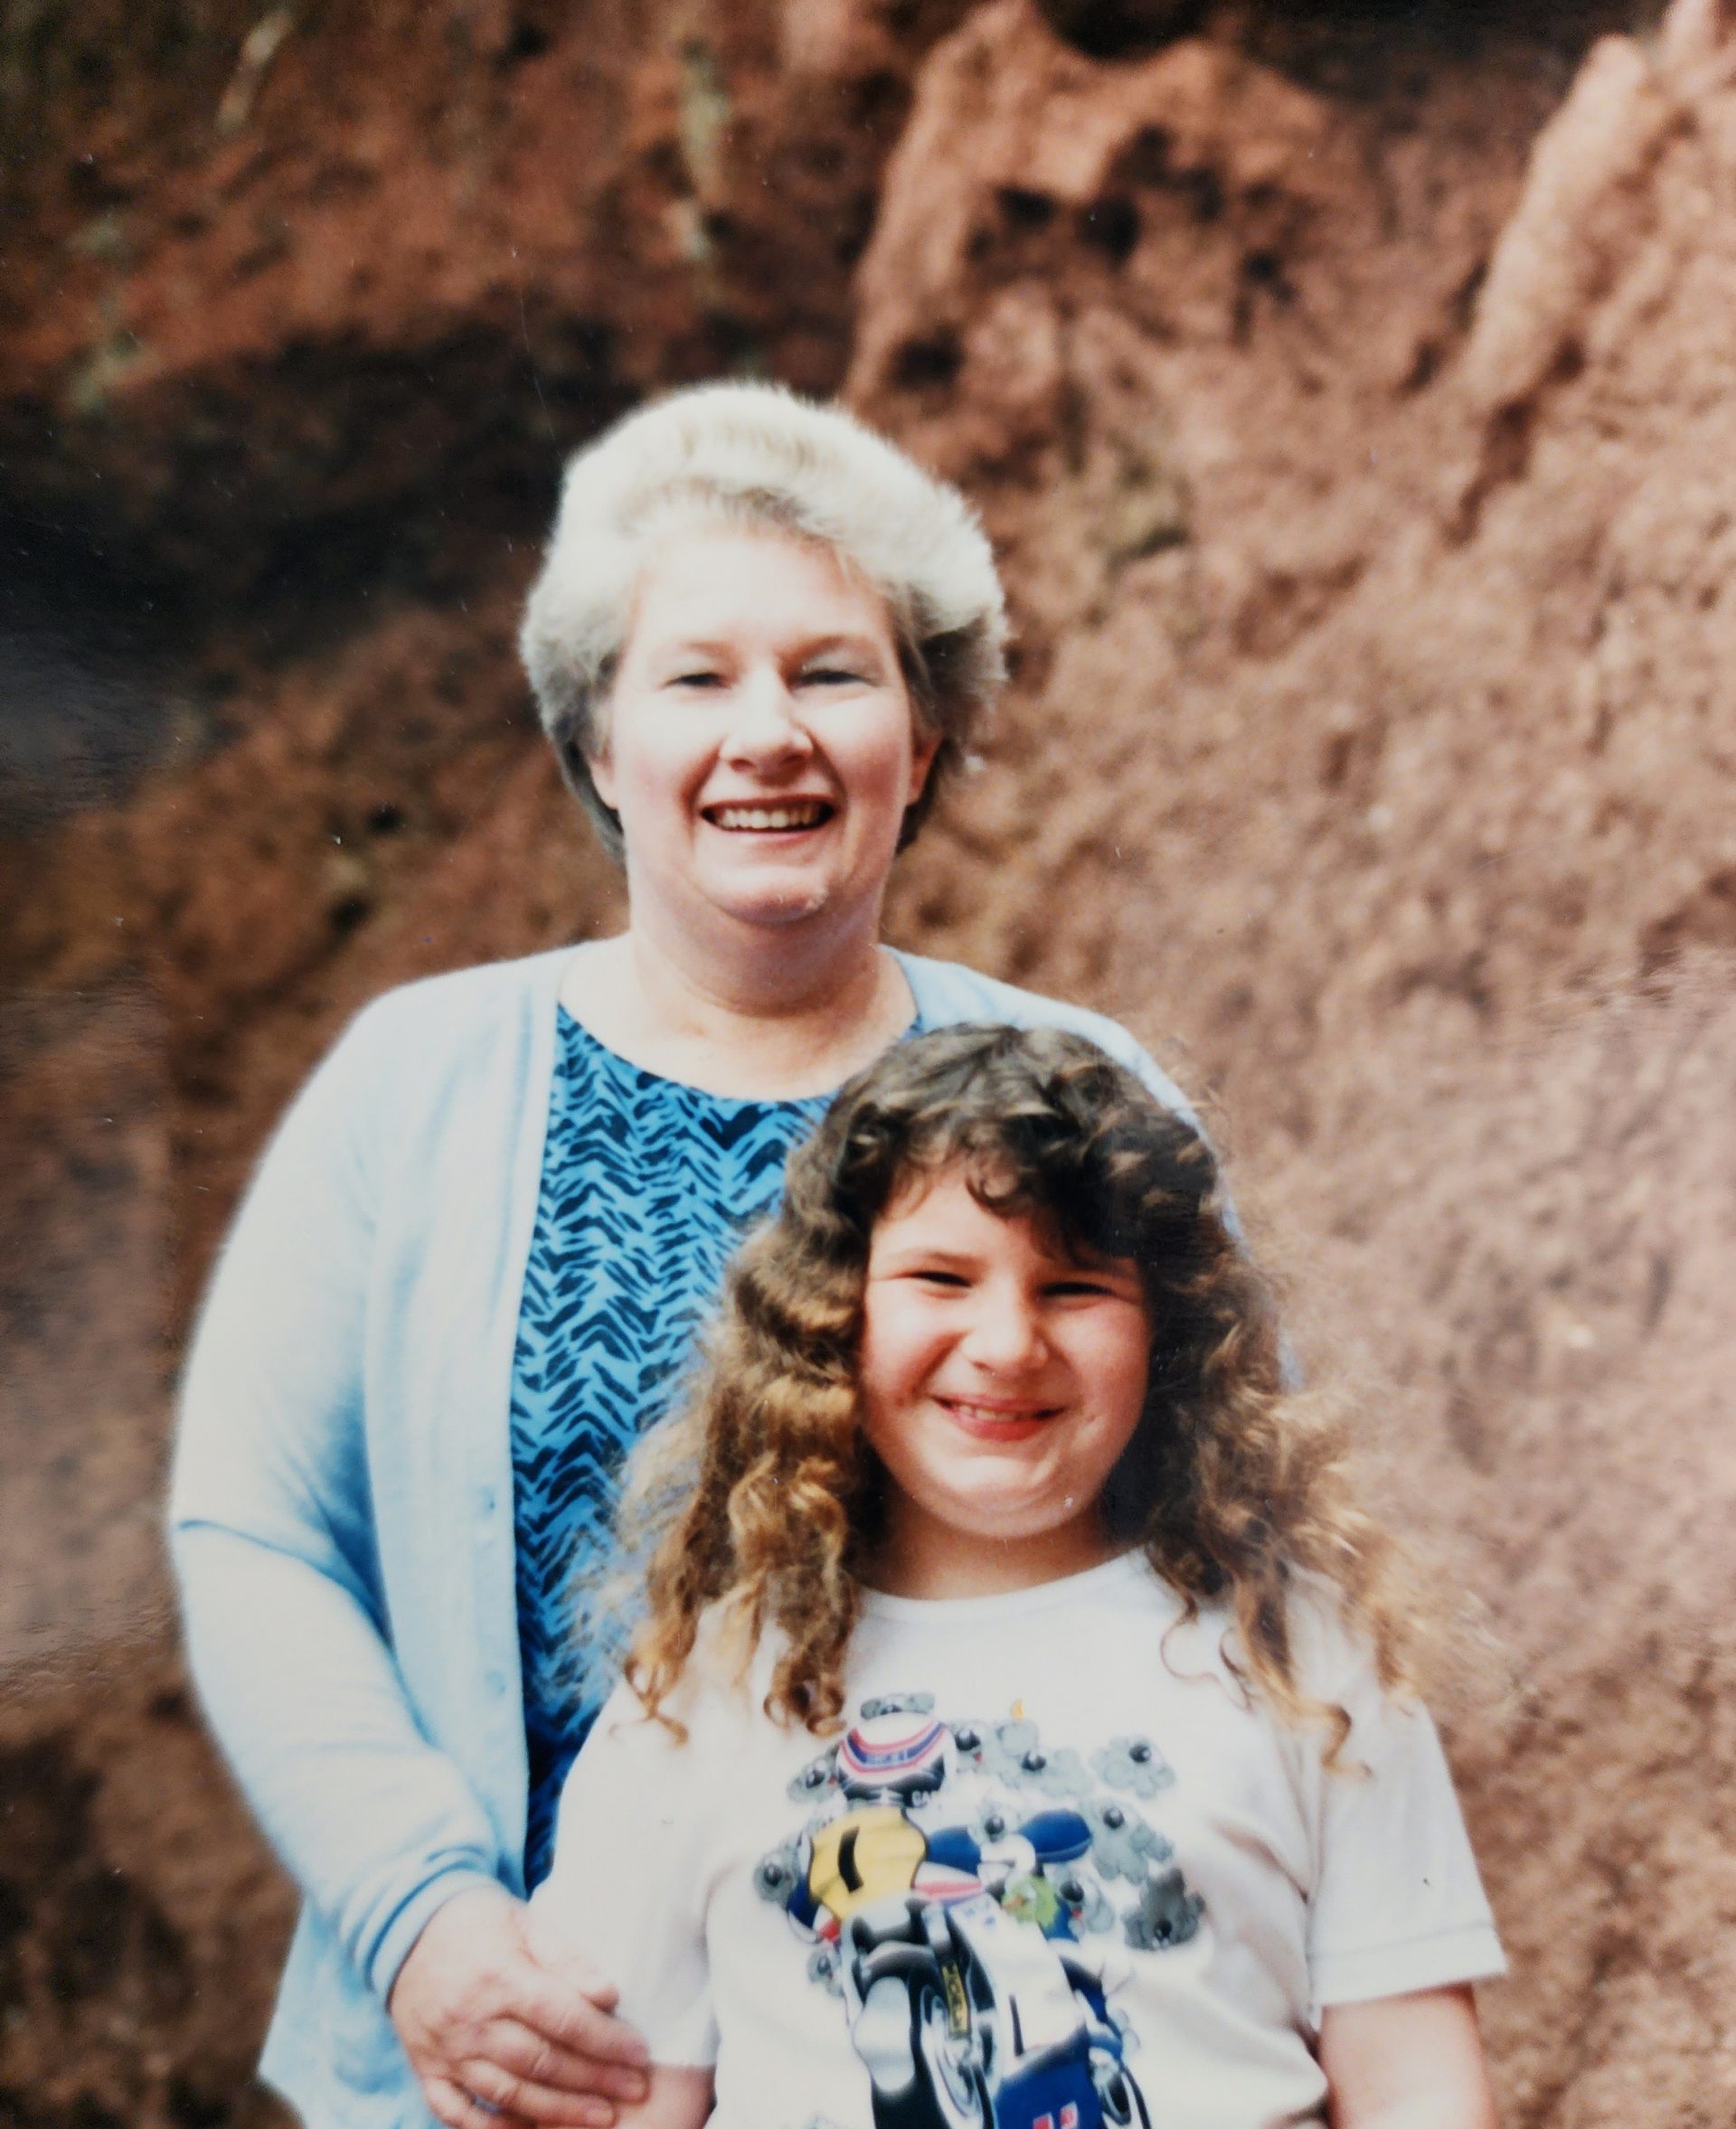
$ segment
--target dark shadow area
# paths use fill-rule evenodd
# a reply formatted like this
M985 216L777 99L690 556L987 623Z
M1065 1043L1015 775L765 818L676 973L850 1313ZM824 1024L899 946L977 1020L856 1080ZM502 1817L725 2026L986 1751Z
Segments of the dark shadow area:
M0 503L0 834L27 834L83 806L110 803L125 795L162 749L171 713L165 706L175 662L174 646L185 626L184 602L174 582L155 575L88 524L61 513L50 516Z
M57 421L33 403L0 408L0 530L20 576L16 619L0 604L0 628L83 656L84 620L125 643L208 642L269 665L347 635L367 599L462 598L516 542L541 539L565 455L628 404L606 328L583 318L557 318L535 329L472 324L435 344L384 349L344 344L287 345L273 362L191 379L129 400L124 419Z

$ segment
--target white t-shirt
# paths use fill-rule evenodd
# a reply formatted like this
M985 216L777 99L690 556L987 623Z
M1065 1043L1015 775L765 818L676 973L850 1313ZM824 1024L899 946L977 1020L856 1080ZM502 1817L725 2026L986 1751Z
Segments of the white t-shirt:
M1324 2119L1325 2084L1310 2044L1321 2007L1488 1976L1505 1964L1434 1729L1423 1710L1383 1700L1364 1654L1319 1613L1304 1617L1305 1683L1353 1715L1346 1758L1366 1771L1324 1772L1322 1731L1288 1729L1238 1686L1222 1654L1228 1615L1212 1608L1184 1627L1176 1597L1136 1554L1082 1575L995 1598L919 1602L870 1594L849 1655L844 1733L832 1741L776 1725L761 1708L770 1662L763 1650L745 1688L693 1669L670 1707L689 1729L683 1745L618 1691L573 1768L561 1801L552 1873L532 1900L532 1927L545 1955L582 1951L620 1985L621 2011L662 2064L716 2065L716 2129L1081 2129L1147 2122L1186 2129L1262 2129Z

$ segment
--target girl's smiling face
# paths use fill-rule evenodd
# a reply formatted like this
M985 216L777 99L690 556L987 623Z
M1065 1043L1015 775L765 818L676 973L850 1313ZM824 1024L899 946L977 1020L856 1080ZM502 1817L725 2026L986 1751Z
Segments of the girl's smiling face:
M978 1203L963 1172L949 1168L905 1190L874 1224L864 1290L860 1368L862 1425L891 1482L875 1581L895 1594L930 1597L988 1594L1033 1585L1095 1566L1115 1551L1098 1509L1106 1481L1139 1424L1147 1384L1150 1330L1143 1284L1130 1259L1079 1260L1024 1213L1003 1217Z

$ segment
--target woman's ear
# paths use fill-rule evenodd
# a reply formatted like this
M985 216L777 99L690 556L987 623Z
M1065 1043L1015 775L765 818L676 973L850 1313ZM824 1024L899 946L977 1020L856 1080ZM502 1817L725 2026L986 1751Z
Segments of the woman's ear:
M594 750L589 748L582 749L584 761L593 787L603 804L612 811L618 811L613 786L612 768L609 761L608 747L605 741Z
M913 729L911 768L906 805L913 805L921 796L941 743L941 734L926 730L919 721Z

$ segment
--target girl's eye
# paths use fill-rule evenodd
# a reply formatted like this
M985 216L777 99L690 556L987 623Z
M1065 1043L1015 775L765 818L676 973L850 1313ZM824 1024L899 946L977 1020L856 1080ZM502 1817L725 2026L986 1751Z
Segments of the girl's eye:
M938 1289L958 1290L965 1288L967 1283L963 1276L955 1272L936 1268L920 1268L910 1274L917 1282Z
M1047 1290L1053 1295L1063 1298L1080 1297L1112 1297L1114 1289L1103 1283L1087 1278L1077 1278L1053 1282Z
M683 688L707 689L723 685L722 675L712 670L696 669L690 672L676 674L669 684Z

